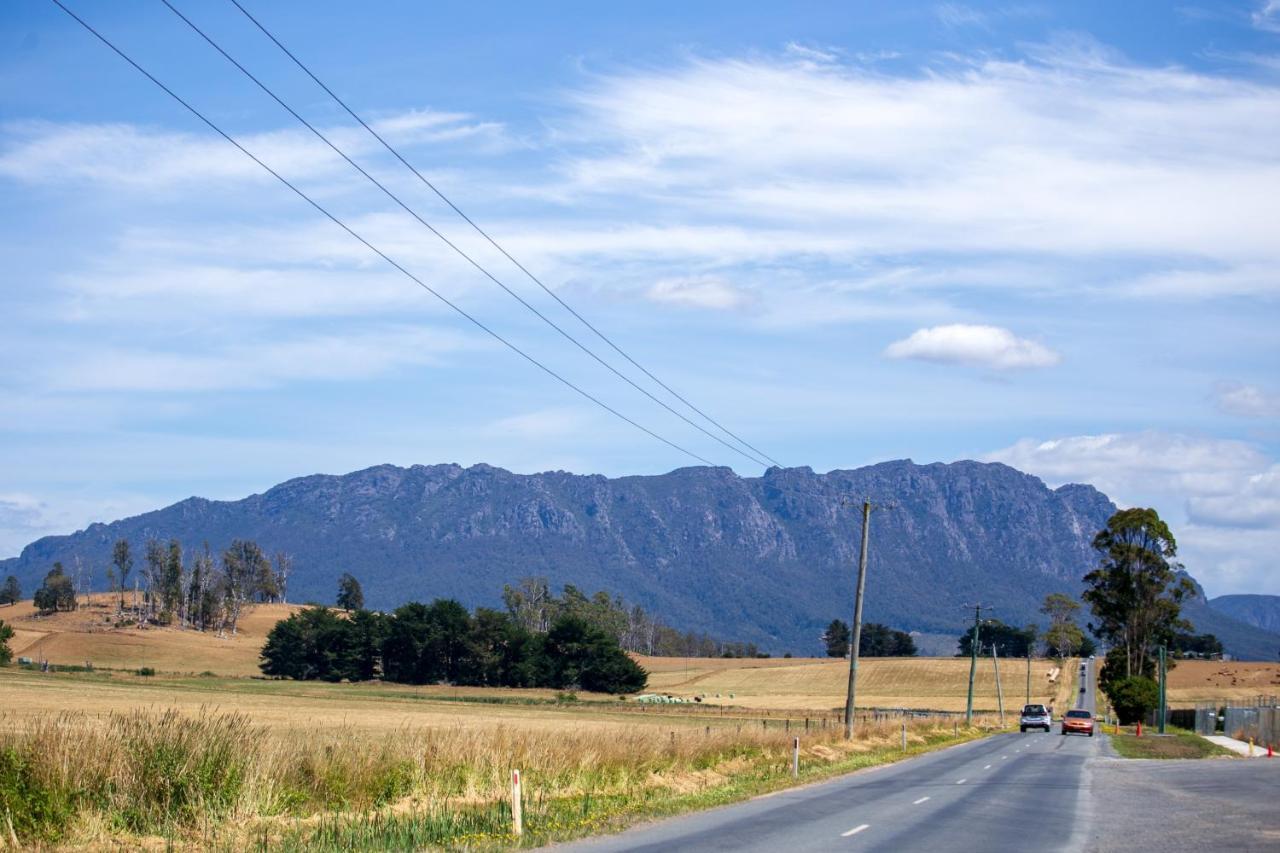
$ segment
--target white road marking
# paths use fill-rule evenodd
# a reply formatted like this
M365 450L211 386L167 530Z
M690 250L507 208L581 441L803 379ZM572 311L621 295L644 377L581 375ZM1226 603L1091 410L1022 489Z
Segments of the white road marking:
M847 837L852 836L870 827L869 824L862 824L847 831L841 834L842 837Z
M1002 755L1001 758L1001 760L1007 760L1008 756L1006 755Z
M926 802L931 798L929 796L925 796L920 798L913 802L913 805L917 805Z
M957 780L956 784L959 785L959 784L963 784L966 782L966 778L962 778L958 780Z
M989 764L987 765L985 765L983 769L986 770L988 770L993 766Z

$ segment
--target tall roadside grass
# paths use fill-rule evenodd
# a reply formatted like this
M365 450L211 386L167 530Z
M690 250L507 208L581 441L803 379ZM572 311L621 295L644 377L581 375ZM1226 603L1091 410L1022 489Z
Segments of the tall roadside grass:
M389 737L348 730L274 732L255 725L246 716L205 711L193 717L165 711L94 715L70 714L29 724L0 716L0 836L28 846L134 845L149 837L191 847L349 849L511 845L509 795L511 769L522 769L525 782L525 844L555 839L616 826L638 816L669 813L741 797L789 783L791 735L776 730L723 726L673 727L649 725L581 726L569 720L559 729L489 721L401 731ZM903 756L898 720L862 725L854 741L844 742L835 731L802 736L801 775L810 779ZM909 722L908 753L980 735L979 729L954 731L952 721L922 719Z

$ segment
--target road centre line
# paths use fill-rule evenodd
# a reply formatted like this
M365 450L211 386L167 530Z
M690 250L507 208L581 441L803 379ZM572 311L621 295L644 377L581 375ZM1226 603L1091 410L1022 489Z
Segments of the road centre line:
M931 798L928 796L923 796L912 803L913 805L917 805L926 802Z
M990 764L986 765L985 765L983 769L986 770L988 770L993 766Z
M863 824L841 833L841 837L850 837L869 828L869 824Z
M966 778L962 778L958 780L955 784L959 785L960 784L964 784L967 780Z

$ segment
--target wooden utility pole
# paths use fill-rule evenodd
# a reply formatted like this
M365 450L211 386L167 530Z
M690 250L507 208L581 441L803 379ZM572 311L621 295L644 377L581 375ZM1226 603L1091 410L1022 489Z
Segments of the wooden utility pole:
M979 634L980 616L982 605L978 603L975 607L975 619L971 645L971 664L968 682L966 717L966 726L972 725L974 684L979 644Z
M844 739L852 739L855 706L856 684L859 656L863 606L868 556L869 526L872 505L869 498L864 500L862 514L863 520L858 575L855 593L854 613L850 644L850 665L844 719Z
M998 646L994 643L992 644L994 670L996 682L998 703L998 710L1002 728L1004 724L1004 713L1003 696L998 664Z
M1029 644L1028 648L1026 674L1026 704L1030 704L1031 694L1031 674L1032 654Z

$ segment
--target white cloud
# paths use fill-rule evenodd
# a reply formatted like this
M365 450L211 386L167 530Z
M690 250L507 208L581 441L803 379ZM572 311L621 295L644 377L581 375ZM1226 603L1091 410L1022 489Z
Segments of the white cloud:
M148 499L137 495L120 495L110 498L89 499L79 495L63 494L54 502L27 493L0 493L0 558L17 555L22 548L39 538L48 535L64 535L85 527L95 521L112 520L137 514L156 507ZM26 590L25 595L30 596L32 590Z
M935 14L942 23L949 27L977 26L984 25L986 21L986 16L977 10L963 4L947 2L935 6Z
M1232 494L1222 495L1190 496L1188 503L1188 513L1191 520L1196 523L1212 526L1280 529L1280 465L1274 465L1267 470L1250 476Z
M1272 32L1280 32L1280 0L1264 0L1261 4L1252 14L1252 21L1255 27Z
M748 296L720 277L714 276L695 276L688 277L664 279L654 283L646 293L647 299L660 303L668 303L700 308L725 310L741 307L749 301Z
M1037 475L1055 485L1070 482L1092 483L1121 505L1132 505L1144 496L1160 494L1180 496L1179 503L1190 495L1224 495L1240 489L1249 476L1267 468L1268 458L1253 445L1239 440L1206 438L1152 431L1143 432L1084 435L1041 441L1027 439L983 457L989 461L999 461Z
M1273 559L1280 547L1280 467L1255 445L1242 441L1149 431L1136 433L1083 435L1043 441L1027 439L983 457L989 461L999 461L1041 477L1053 487L1068 482L1088 483L1100 489L1121 506L1154 506L1169 523L1180 545L1180 558L1213 595L1228 592L1276 592Z
M1108 292L1143 296L1162 291L1193 299L1225 292L1275 293L1280 281L1264 272L1280 264L1280 252L1270 228L1280 191L1280 165L1268 140L1280 135L1280 86L1171 68L1131 65L1087 41L1041 47L1021 62L977 58L915 76L886 76L855 65L801 59L695 60L675 70L610 75L576 96L578 119L557 128L559 141L568 143L562 165L568 181L556 194L582 203L613 197L644 198L663 206L665 224L652 235L655 250L670 250L661 232L687 232L685 220L698 222L702 232L691 250L725 263L779 255L843 260L915 252L976 256L1017 251L1053 270L1065 255L1138 259L1134 285L1106 283Z
M7 122L1 129L9 144L0 155L0 176L28 183L96 183L118 188L153 191L176 188L188 192L192 186L224 187L237 182L271 183L275 179L218 135L172 132L126 124L55 123L46 121ZM292 180L311 178L350 181L362 180L322 141L302 127L290 125L281 130L232 135L253 154ZM373 124L396 145L438 144L482 138L500 140L504 131L499 123L473 121L464 114L417 110L384 117ZM383 149L365 131L350 125L317 129L353 158Z
M537 440L560 437L583 433L591 419L578 409L553 408L529 412L500 419L487 426L484 432L509 440Z
M1240 383L1221 383L1215 387L1215 403L1220 410L1228 414L1245 417L1257 418L1280 417L1280 394L1268 391L1255 385Z
M950 364L958 364L999 369L1033 368L1054 366L1062 360L1059 354L1037 342L1018 337L1007 329L986 325L951 324L917 330L905 339L890 344L884 352L887 357L897 359L911 359Z
M43 379L55 391L95 391L190 392L274 387L292 381L332 381L371 378L403 367L440 364L446 353L483 346L482 342L445 330L411 327L389 327L357 332L303 336L268 342L252 341L231 346L223 345L204 352L190 345L179 352L109 347L98 349L87 355L75 354L61 362L55 360L44 370Z

